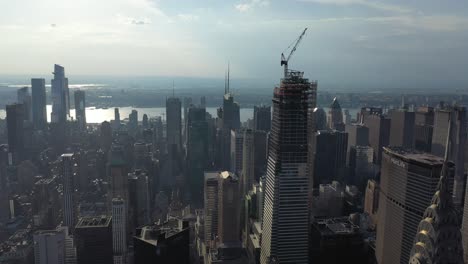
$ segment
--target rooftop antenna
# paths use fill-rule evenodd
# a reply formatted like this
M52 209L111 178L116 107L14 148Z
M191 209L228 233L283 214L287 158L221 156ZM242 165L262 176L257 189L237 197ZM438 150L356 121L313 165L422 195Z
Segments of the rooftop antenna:
M224 79L225 83L225 88L224 86L225 90L224 88L225 92L224 94L227 94L227 73L225 69L225 81Z
M227 91L229 94L230 90L230 86L229 88L230 84L230 63L228 60L228 66L227 81Z
M173 97L175 97L175 90L174 79L173 82L172 86L173 92Z

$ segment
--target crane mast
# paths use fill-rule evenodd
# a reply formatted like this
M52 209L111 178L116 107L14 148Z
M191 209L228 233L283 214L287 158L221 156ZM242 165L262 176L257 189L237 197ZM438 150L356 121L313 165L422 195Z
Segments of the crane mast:
M298 46L301 41L307 30L307 28L305 28L301 35L298 38L294 43L294 45L289 54L287 58L284 55L284 53L281 54L281 66L284 66L284 77L287 78L288 74L288 62L296 50ZM292 43L291 45L287 48L291 47Z

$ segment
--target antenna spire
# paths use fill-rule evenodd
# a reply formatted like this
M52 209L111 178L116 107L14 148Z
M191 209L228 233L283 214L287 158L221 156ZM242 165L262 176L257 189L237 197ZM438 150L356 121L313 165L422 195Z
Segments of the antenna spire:
M229 88L230 84L230 63L228 60L228 66L227 81L227 91L229 94L230 86Z
M173 97L175 97L175 90L174 79L173 82L172 87L173 93Z

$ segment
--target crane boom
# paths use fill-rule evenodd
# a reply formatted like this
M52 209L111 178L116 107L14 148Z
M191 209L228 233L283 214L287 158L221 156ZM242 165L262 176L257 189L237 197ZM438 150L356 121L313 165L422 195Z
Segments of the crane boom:
M301 35L298 38L295 42L295 43L290 53L286 59L283 52L281 55L281 66L284 66L284 74L285 78L287 77L288 73L288 62L296 50L298 46L301 41L307 30L307 28L305 28Z

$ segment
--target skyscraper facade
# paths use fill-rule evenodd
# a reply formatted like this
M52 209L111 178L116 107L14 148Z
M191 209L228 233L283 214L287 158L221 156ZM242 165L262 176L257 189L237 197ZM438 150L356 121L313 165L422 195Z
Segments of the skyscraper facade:
M389 145L393 146L409 148L413 148L414 136L415 112L411 112L406 110L391 110L389 115L391 122L390 126L391 130L389 140Z
M97 216L95 217L82 217L76 225L74 237L76 242L77 254L77 264L87 264L91 263L96 264L113 264L113 252L112 229L112 217L108 216Z
M291 71L281 81L280 86L274 89L272 126L270 138L266 182L263 221L263 231L261 245L261 263L265 264L276 257L281 263L308 263L308 254L309 240L308 236L309 224L309 213L311 192L308 171L308 112L315 108L317 83L304 78L302 72ZM290 205L294 200L294 206Z
M29 92L29 87L24 87L17 90L17 101L18 103L23 105L24 109L24 117L23 115L24 120L28 121L32 121L32 102L31 95Z
M78 123L78 126L80 130L84 130L86 127L86 111L85 107L86 107L85 95L85 91L81 90L78 90L74 92L75 112L75 117Z
M370 112L365 112L362 114L364 123L369 129L369 142L370 146L374 149L374 163L379 164L381 163L382 155L382 151L383 147L389 146L390 128L390 122L391 120L384 116L380 114L375 114L379 111L375 109L371 109Z
M220 244L235 246L240 247L240 193L239 179L233 172L224 171L219 173L218 184L219 182L218 191L218 235Z
M126 218L127 213L124 200L120 198L113 198L112 201L112 224L113 254L114 264L123 264L127 263L126 257L127 247L127 216Z
M21 104L12 104L6 106L6 119L7 123L8 143L9 152L11 153L12 157L13 163L17 163L21 161L24 157L24 135L23 131L24 111L24 106Z
M230 167L232 172L239 174L241 173L242 169L243 153L242 148L243 150L243 144L244 130L242 129L239 129L235 130L231 130L231 138L230 142L231 146L230 145L231 158L230 156L231 165Z
M51 122L56 123L61 123L65 122L68 118L70 111L69 89L68 84L68 78L65 77L64 67L56 64L54 66L54 79L52 79L51 84L52 105Z
M255 181L255 153L254 148L255 150L254 139L254 131L250 129L246 129L244 132L242 149L243 153L242 158L242 171L240 175L241 187L241 197L245 197Z
M46 96L45 79L39 78L32 78L31 81L32 103L32 118L35 129L43 129L46 127L47 123L46 100Z
M167 128L167 141L168 149L170 145L176 145L178 150L181 151L182 139L182 134L181 106L181 102L179 98L171 97L166 100L166 106Z
M218 172L205 172L204 179L204 232L205 244L210 248L213 240L214 241L218 232L218 192L219 186L218 179L219 177Z
M63 220L64 226L66 226L72 231L75 225L76 213L75 202L75 190L74 181L73 168L75 163L74 158L74 154L70 153L61 155L61 163L63 186Z
M328 125L330 129L338 130L342 131L344 130L343 113L340 105L337 98L335 97L332 102L328 115Z
M271 127L271 107L269 106L262 105L258 106L254 106L254 130L263 131L270 131Z
M376 249L376 255L378 263L408 263L413 245L414 238L417 232L418 224L422 218L427 207L430 203L438 185L440 173L443 165L443 159L430 154L423 154L416 152L406 151L399 148L395 148L385 147L383 154L381 176ZM453 183L453 169L448 176L450 187Z
M34 254L35 264L65 264L65 235L63 232L55 230L48 230L46 231L39 231L34 234Z

